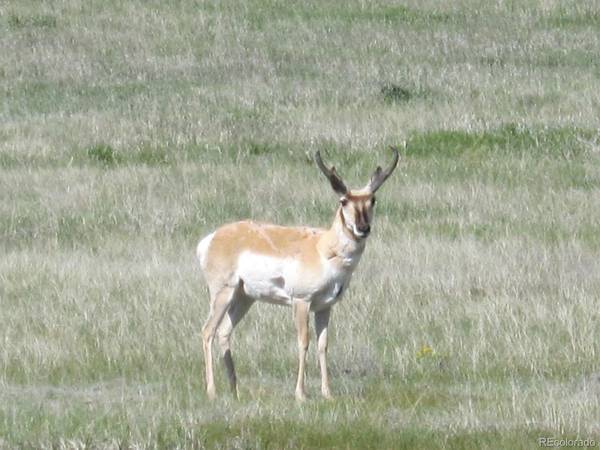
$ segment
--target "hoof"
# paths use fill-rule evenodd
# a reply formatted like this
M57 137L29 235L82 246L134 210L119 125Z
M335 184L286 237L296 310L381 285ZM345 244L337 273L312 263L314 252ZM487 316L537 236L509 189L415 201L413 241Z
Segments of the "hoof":
M299 403L302 403L306 401L307 399L305 392L299 391L298 390L295 394L296 401Z
M207 396L210 401L214 401L216 398L216 391L213 387L213 389L207 389Z

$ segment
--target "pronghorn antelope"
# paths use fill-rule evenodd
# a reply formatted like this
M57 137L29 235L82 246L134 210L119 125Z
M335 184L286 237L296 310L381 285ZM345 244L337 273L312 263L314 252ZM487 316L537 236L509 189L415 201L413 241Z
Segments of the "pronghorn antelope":
M331 397L326 359L327 345L327 331L331 308L341 297L364 250L367 237L370 233L375 203L375 193L396 167L399 157L397 149L393 148L393 160L387 169L377 168L366 186L359 190L349 190L336 172L335 167L326 168L318 151L314 157L319 168L329 180L333 189L341 198L333 222L329 229L302 227L287 227L245 221L224 225L201 240L197 247L197 255L209 289L210 297L210 313L202 331L207 395L212 399L216 396L212 360L212 343L216 334L221 349L231 389L237 397L236 375L230 349L230 337L233 330L256 300L277 304L292 306L298 339L299 365L295 395L298 400L305 400L304 378L305 360L309 342L309 312L314 311L322 394L326 399Z

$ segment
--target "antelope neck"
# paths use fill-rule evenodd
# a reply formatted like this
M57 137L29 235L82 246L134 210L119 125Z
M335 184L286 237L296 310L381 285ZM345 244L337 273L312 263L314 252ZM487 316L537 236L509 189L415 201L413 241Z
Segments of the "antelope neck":
M321 238L319 245L321 252L329 259L336 257L343 259L351 259L359 254L364 250L366 238L357 238L344 219L341 207L339 207L332 225Z

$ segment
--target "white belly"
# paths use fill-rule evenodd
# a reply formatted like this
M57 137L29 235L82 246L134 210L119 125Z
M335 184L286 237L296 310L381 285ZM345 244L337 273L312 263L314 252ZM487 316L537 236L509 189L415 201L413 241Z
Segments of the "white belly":
M247 295L256 300L285 305L291 305L294 298L311 302L311 309L317 311L330 306L338 301L350 275L348 271L334 271L325 263L322 271L309 279L301 277L299 271L299 262L291 258L281 258L245 252L239 256L237 275L243 282L244 290Z
M288 305L292 304L293 290L290 282L294 277L294 275L297 271L297 263L292 259L277 258L269 256L255 254L248 252L244 252L239 256L237 275L243 282L245 293L250 297L256 300Z

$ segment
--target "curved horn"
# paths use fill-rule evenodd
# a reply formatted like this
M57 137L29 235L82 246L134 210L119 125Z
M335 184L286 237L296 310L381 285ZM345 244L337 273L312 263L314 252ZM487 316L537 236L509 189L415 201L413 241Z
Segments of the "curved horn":
M324 164L321 158L319 150L315 154L315 160L319 168L323 173L329 180L334 191L340 195L344 195L348 192L347 188L342 180L336 172L335 167L332 166L329 170Z
M390 148L394 154L392 163L384 170L379 166L377 168L371 178L367 186L368 189L374 194L395 169L398 163L399 159L399 153L397 147L390 147Z

